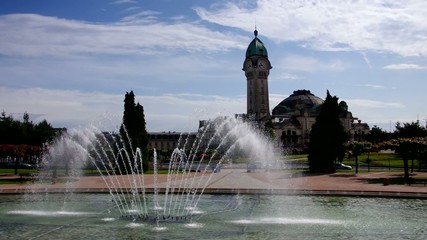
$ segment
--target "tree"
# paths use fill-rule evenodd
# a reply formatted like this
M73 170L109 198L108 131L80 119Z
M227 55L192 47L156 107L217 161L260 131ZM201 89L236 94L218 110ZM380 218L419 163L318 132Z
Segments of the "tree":
M148 134L146 130L146 125L144 111L143 106L139 104L140 103L135 104L135 96L132 90L131 92L126 92L124 101L124 105L123 120L120 130L120 134L124 139L123 143L126 150L129 155L129 159L127 159L127 156L123 156L122 160L119 164L123 173L128 171L125 169L130 169L129 163L135 165L135 162L139 156L136 156L138 148L142 156L144 164L143 169L145 172L147 169L148 154L147 147L149 139Z
M369 133L366 140L374 144L389 140L391 139L391 135L390 133L383 130L377 126L373 126Z
M37 145L52 141L57 134L54 128L45 120L44 120L33 126L32 135L31 139L30 144Z
M20 122L13 119L11 115L10 116L6 116L6 114L3 110L2 115L2 116L0 120L0 144L17 144L22 143L22 137L21 124Z
M17 159L15 162L15 175L17 173L21 159L25 162L34 164L37 163L37 159L40 155L42 150L43 144L51 140L55 137L56 133L50 124L45 120L35 125L30 120L29 114L26 111L23 116L23 122L15 120L10 116L6 117L6 113L3 111L0 118L0 158L8 158Z
M138 103L137 102L135 109L135 117L136 121L135 128L135 136L136 146L140 148L145 157L146 155L147 157L147 148L149 140L149 137L146 128L146 124L145 119L144 110L143 106Z
M0 119L0 144L26 144L36 146L41 146L48 141L52 141L56 134L55 129L45 120L44 120L37 124L33 124L30 120L28 113L24 113L23 122L18 121L13 119L11 116L7 117L5 112L2 112Z
M274 140L274 127L271 119L268 119L264 124L264 128L263 128L265 136L269 139L272 140Z
M358 162L358 158L366 149L370 149L370 143L366 142L353 142L348 145L348 147L350 155L351 156L355 158L355 173L358 173L358 167L359 163ZM367 159L368 163L369 164L370 164L369 159Z
M396 126L395 127L396 129L394 133L396 139L397 138L403 138L422 137L427 137L427 129L421 126L420 125L418 121L417 122L405 123L404 122L403 127L400 122L397 122Z
M383 142L381 145L383 149L391 149L393 150L402 157L404 166L404 177L407 183L409 183L409 160L412 160L412 171L413 169L413 160L419 158L425 154L427 147L427 139L422 137L415 137L411 138L400 138L389 140L391 141Z
M338 99L336 96L332 97L327 90L327 96L323 104L310 133L309 153L308 157L310 172L334 172L335 170L334 164L339 156L342 156L343 146L347 140L348 136L339 118L340 108L339 110Z

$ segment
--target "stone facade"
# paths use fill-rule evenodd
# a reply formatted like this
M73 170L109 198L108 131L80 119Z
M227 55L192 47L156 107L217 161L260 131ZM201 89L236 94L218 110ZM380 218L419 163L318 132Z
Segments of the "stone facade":
M281 143L282 147L291 151L299 150L303 151L309 142L310 136L310 132L323 103L324 100L314 95L308 90L297 90L291 95L276 106L272 112L272 118L276 140ZM348 133L349 133L350 141L363 141L370 130L368 125L353 117L352 113L348 110L348 106L346 102L342 101L339 103L340 113L340 119L343 126Z
M183 148L190 149L196 137L196 133L194 132L187 133L177 132L149 132L149 144L148 149L155 149L161 151L173 151L176 147Z

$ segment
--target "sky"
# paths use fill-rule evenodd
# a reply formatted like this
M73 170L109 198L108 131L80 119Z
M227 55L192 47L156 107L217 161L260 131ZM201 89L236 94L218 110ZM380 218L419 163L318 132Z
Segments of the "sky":
M133 90L137 102L143 105L148 132L197 130L199 120L212 118L219 115L232 115L246 112L246 79L242 69L246 48L254 37L255 26L267 49L272 67L269 77L270 110L296 90L305 89L324 99L328 90L341 101L346 101L353 115L372 127L377 126L386 131L393 131L395 124L419 121L421 125L426 125L427 55L427 0L288 0L234 0L224 1L184 0L1 0L0 6L0 110L19 120L26 111L35 124L45 119L55 127L73 128L94 124L111 131L121 123L125 93Z

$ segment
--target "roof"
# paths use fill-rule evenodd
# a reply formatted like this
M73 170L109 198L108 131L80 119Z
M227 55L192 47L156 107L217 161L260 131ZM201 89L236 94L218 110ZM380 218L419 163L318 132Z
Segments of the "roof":
M258 33L258 32L256 29L254 32L255 37L249 45L246 52L246 58L253 56L262 56L268 58L268 54L267 50L264 45L262 41L257 37Z
M311 93L309 90L296 90L289 97L285 99L281 102L273 109L272 114L275 115L280 115L288 113L293 113L297 109L305 109L309 112L316 113L320 112L320 108L324 101L320 98Z

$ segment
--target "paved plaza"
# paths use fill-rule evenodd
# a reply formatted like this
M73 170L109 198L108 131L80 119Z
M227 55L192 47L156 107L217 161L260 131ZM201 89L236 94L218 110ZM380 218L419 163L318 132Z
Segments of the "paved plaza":
M244 169L223 169L217 173L190 173L191 177L187 179L182 179L183 175L171 176L176 187L183 184L190 184L189 180L194 181L191 188L200 190L206 186L205 193L229 193L252 194L313 194L367 196L413 197L427 198L427 187L425 184L405 185L387 185L387 179L401 177L403 173L397 172L382 172L360 173L359 174L349 173L321 174L323 175L295 173L288 173L281 171L266 171L261 169L256 171L248 172ZM0 193L24 193L29 191L42 192L46 191L53 192L73 191L78 192L108 192L108 187L105 180L109 181L108 176L104 179L100 176L86 176L67 183L45 183L41 184L36 181L34 183L0 184ZM167 174L160 174L156 176L156 185L154 182L154 175L144 175L144 184L147 191L154 191L155 188L161 191L166 188ZM124 188L130 187L132 183L131 175L119 176L114 180L120 182L120 186ZM427 173L415 173L410 177L427 177ZM381 179L380 183L374 184L368 183L367 179ZM0 178L14 178L19 177L14 175L4 175ZM170 188L175 187L170 184Z

